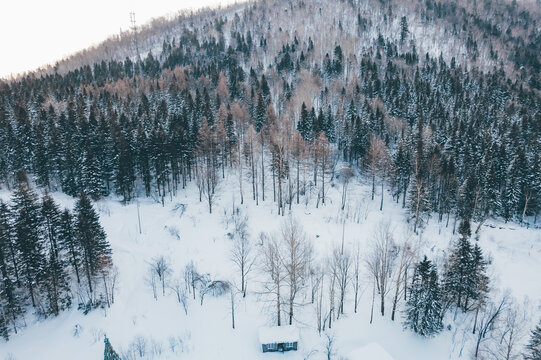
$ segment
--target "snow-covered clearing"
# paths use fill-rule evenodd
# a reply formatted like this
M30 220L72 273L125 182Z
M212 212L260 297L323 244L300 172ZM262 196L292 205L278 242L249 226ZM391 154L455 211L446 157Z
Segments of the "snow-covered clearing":
M170 278L179 277L186 264L194 262L199 272L210 274L213 279L239 282L239 275L230 255L232 242L227 233L231 231L230 215L235 205L249 216L251 241L256 244L260 243L259 233L276 233L285 217L277 216L277 207L272 200L272 186L266 189L266 201L256 206L245 183L244 205L240 205L236 177L232 175L220 184L219 197L212 214L208 213L207 203L199 201L197 188L192 184L163 206L150 199L139 199L142 230L139 234L136 203L125 206L115 199L103 200L96 204L113 250L113 259L120 272L114 305L105 311L95 310L85 316L74 306L57 317L37 322L27 314L27 327L8 342L0 344L0 359L10 358L21 360L50 359L98 359L103 356L103 335L107 334L114 348L122 355L133 342L146 343L145 358L152 359L307 359L323 359L326 337L317 335L314 305L308 304L297 311L296 325L300 328L299 350L281 354L263 354L258 339L258 327L273 325L270 304L261 301L254 291L259 287L257 269L249 275L247 297L237 294L235 313L236 330L231 327L231 300L229 295L218 297L206 296L201 307L199 297L189 299L188 316L170 289L163 297L160 289L156 301L146 280L150 261L157 256L166 256L174 270ZM374 324L369 324L372 295L372 284L363 268L361 295L358 312L354 314L351 287L348 292L345 315L333 323L330 333L334 335L336 355L343 356L370 343L378 343L396 360L420 360L451 359L470 358L472 341L464 342L462 333L449 315L444 323L453 325L433 339L424 339L407 330L403 330L401 312L395 322L390 321L391 295L388 300L389 311L383 319L374 309ZM325 259L333 247L341 243L343 230L346 245L359 241L363 250L370 242L375 226L383 220L390 221L397 240L407 233L407 213L386 194L383 213L379 211L379 194L370 202L370 186L358 183L350 185L348 205L345 211L349 216L343 228L340 207L341 185L337 183L329 189L325 204L315 208L316 198L309 199L309 204L293 205L291 215L298 220L313 243L317 259ZM509 287L518 303L528 296L532 323L538 320L540 313L541 288L539 278L541 271L541 231L523 228L518 225L490 221L482 226L479 242L490 264L492 294ZM424 245L422 253L440 264L453 237L451 219L449 229L432 218L421 235ZM56 192L55 201L71 208L75 200ZM4 191L0 196L7 200L10 194Z

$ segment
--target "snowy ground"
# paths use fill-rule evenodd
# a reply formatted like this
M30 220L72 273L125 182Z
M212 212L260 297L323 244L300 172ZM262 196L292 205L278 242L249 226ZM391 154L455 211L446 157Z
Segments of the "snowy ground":
M231 242L227 235L232 227L226 223L234 203L239 206L238 189L234 175L222 183L219 198L212 216L208 212L207 204L199 202L197 188L192 184L163 206L149 199L140 200L142 235L138 232L136 203L124 206L115 200L104 200L96 204L113 250L113 259L120 272L114 305L105 312L97 309L85 316L74 308L57 317L37 322L27 315L28 326L6 343L0 343L0 359L32 360L37 359L98 359L103 356L103 334L106 333L117 352L122 353L140 336L146 340L146 358L153 359L299 359L322 359L325 337L317 334L313 305L308 305L298 311L297 323L301 330L299 351L285 354L262 354L257 338L259 326L272 325L269 308L250 292L245 300L238 295L236 309L236 330L231 328L230 297L226 296L218 298L206 297L202 307L197 300L190 299L187 317L172 293L155 301L146 280L149 261L156 256L164 255L174 267L173 276L179 276L187 263L194 261L199 271L211 274L214 279L238 281L238 274L230 258ZM393 323L387 315L384 319L375 312L374 323L369 324L372 287L363 271L363 288L358 313L354 314L351 288L344 316L333 325L337 355L346 355L357 348L376 342L397 360L459 359L462 349L462 358L469 358L472 343L464 342L454 326L433 339L424 339L402 329L401 316ZM491 261L492 289L511 289L513 296L521 302L524 297L529 297L532 323L540 317L541 286L538 278L541 271L541 231L523 228L518 225L492 221L482 226L479 243ZM374 201L370 201L368 185L356 184L349 187L349 217L345 225L345 241L350 244L358 240L364 247L370 240L376 225L383 219L391 221L397 239L406 233L406 214L401 206L392 203L388 192L383 212L379 211L379 193ZM308 205L294 205L290 214L303 224L305 231L312 240L318 258L323 258L342 238L342 221L340 215L340 184L329 188L326 204L315 208L316 198L310 199ZM277 210L272 198L272 188L267 188L266 195L271 199L256 205L252 199L249 184L245 183L245 204L239 207L249 216L251 237L256 243L260 232L271 233L278 230L283 218L276 214ZM422 235L424 244L423 253L434 259L441 260L453 237L451 229L432 218ZM56 201L71 208L75 200L61 194L54 194ZM253 272L248 287L257 288L257 275ZM175 352L170 347L170 339L176 339ZM0 197L9 198L8 192L1 192ZM76 326L80 327L79 335L73 335Z

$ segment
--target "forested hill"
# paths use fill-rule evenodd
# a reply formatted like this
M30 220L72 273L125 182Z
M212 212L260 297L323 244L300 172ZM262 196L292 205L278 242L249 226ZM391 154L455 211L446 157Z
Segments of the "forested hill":
M19 168L31 175L37 186L75 196L83 190L95 199L115 193L127 202L138 196L149 196L161 201L193 180L211 209L220 179L233 167L239 179L237 190L243 199L274 201L280 210L298 203L306 188L305 172L310 172L308 184L318 191L318 204L325 201L325 180L350 174L336 166L342 160L379 187L391 189L394 199L410 209L417 230L431 215L444 222L454 218L480 220L493 216L533 223L541 207L541 99L540 94L541 12L538 2L470 1L265 1L183 16L142 31L138 36L145 55L139 59L129 41L112 41L93 50L91 59L102 57L102 61L67 70L82 59L61 62L64 71L29 75L14 81L0 83L0 180L5 188L14 185L14 174ZM111 53L111 44L119 47Z

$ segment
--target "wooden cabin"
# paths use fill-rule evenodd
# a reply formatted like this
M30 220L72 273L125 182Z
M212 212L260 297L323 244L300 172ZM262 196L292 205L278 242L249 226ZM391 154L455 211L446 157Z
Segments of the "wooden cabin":
M299 338L299 331L297 327L293 325L285 325L287 326L261 327L259 330L259 340L262 347L262 352L283 352L293 350L297 350Z

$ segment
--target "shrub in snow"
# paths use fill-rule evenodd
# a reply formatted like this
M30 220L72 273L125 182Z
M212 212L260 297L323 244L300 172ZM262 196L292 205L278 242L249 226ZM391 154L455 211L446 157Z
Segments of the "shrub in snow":
M184 351L184 344L182 338L179 336L174 337L172 336L168 338L169 346L169 348L172 353L180 353Z
M79 337L79 336L83 329L80 324L76 324L74 327L73 332L73 336L75 337Z
M145 356L146 355L147 347L147 343L146 339L142 336L136 336L132 342L130 346L132 350L137 356L141 358Z

